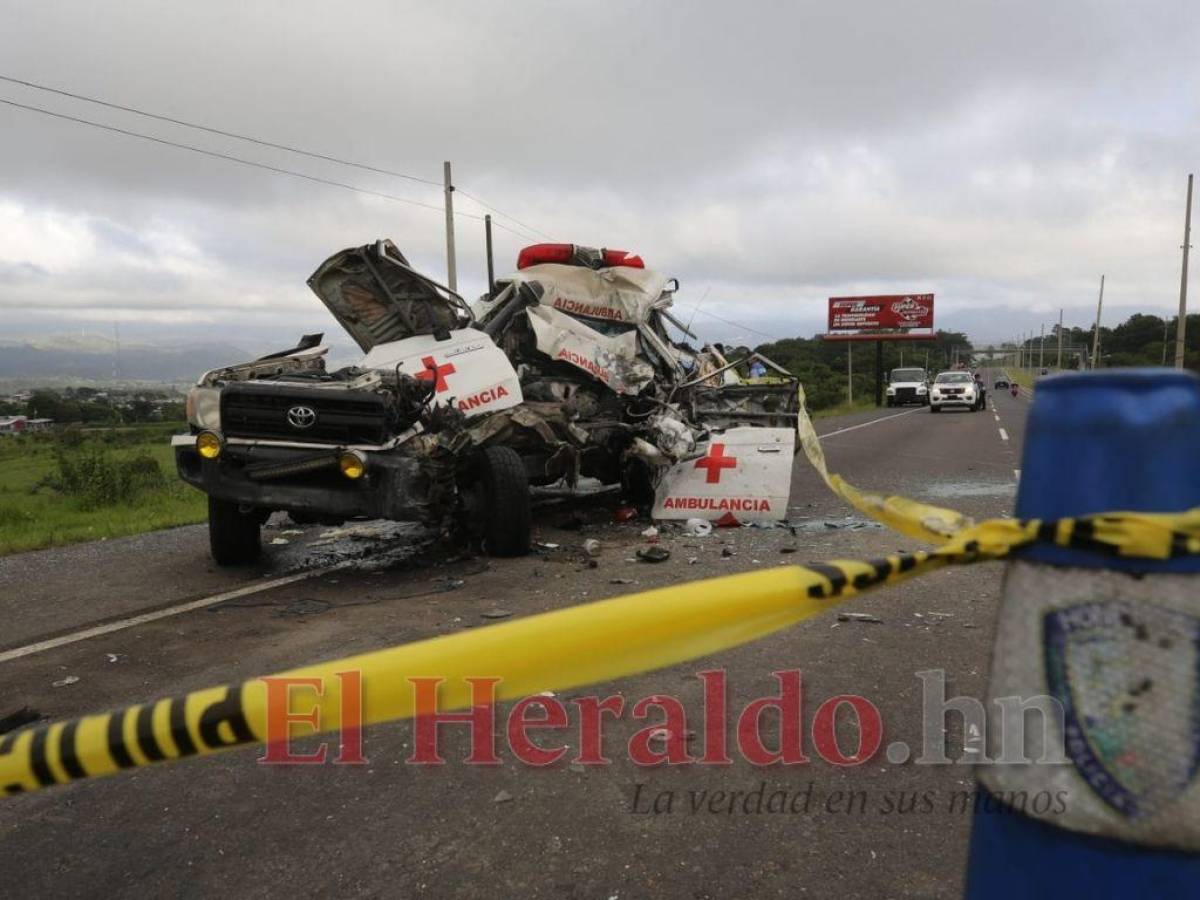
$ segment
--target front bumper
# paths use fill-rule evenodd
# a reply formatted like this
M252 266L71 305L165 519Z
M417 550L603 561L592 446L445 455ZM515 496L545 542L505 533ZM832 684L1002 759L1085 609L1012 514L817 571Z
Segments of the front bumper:
M366 459L366 473L356 481L345 478L336 466L341 447L318 448L227 442L217 460L203 459L196 450L194 436L180 435L172 439L178 473L183 480L213 497L260 510L301 512L324 517L350 518L358 516L406 521L432 521L440 518L449 500L445 485L454 481L443 477L434 463L394 449L362 452ZM327 465L318 465L322 456L329 456ZM266 478L262 474L274 469Z
M968 398L960 395L946 397L930 397L930 405L939 407L948 406L960 406L966 408L972 408L976 406L978 401L974 395Z

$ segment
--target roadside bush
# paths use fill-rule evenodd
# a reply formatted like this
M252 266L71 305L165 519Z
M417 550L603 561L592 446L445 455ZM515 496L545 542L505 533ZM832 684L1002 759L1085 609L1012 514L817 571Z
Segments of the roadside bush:
M0 505L0 527L11 527L24 526L28 524L32 521L32 516L25 511L14 506Z
M143 453L127 458L118 458L101 449L94 448L71 454L60 451L56 454L56 470L47 480L48 485L66 495L77 499L82 510L92 510L100 507L132 502L141 493L162 488L166 482L158 462L148 454Z

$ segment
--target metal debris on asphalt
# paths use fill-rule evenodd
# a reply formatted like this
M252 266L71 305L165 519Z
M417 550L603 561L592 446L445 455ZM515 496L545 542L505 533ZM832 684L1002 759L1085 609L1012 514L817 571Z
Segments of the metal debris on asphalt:
M658 545L644 547L639 549L636 554L637 558L645 562L656 563L662 562L666 560L670 557L670 551Z
M837 614L837 620L840 622L853 622L874 623L878 624L884 621L880 618L873 615L862 613L844 613Z

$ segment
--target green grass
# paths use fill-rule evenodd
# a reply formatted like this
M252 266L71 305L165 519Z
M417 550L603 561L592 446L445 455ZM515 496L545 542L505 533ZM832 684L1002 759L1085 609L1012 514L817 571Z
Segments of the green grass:
M853 403L844 402L835 406L810 412L810 418L817 419L838 416L871 410L876 408L873 398L856 399Z
M204 495L180 481L175 472L173 453L169 445L170 434L183 430L177 423L132 428L78 432L76 441L57 435L44 435L0 438L0 555L79 542L130 535L204 520L207 512ZM65 495L46 482L59 472L56 454L63 451L70 457L99 450L114 460L128 460L143 454L153 457L163 475L161 487L139 491L129 500L91 508L83 498Z

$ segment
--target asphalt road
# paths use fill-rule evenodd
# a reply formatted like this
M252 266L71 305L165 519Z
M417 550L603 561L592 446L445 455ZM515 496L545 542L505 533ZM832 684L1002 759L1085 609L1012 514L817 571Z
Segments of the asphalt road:
M502 748L500 766L467 766L464 728L444 734L444 767L411 766L412 725L402 722L367 729L364 766L262 766L252 748L0 800L0 884L28 896L136 895L527 897L949 897L961 894L970 818L949 806L973 782L967 765L892 764L882 750L864 764L838 768L819 759L809 730L817 706L834 695L857 694L876 704L884 724L883 747L900 740L919 753L922 737L920 670L944 671L947 696L983 697L1001 569L991 564L941 573L853 600L844 610L875 615L882 622L839 622L833 612L734 651L569 695L624 696L627 712L606 730L605 751L612 765L527 767ZM203 527L0 558L0 715L28 704L47 718L70 717L489 623L481 613L504 609L516 617L649 587L800 561L871 556L916 545L863 521L827 491L801 457L794 468L790 514L796 529L725 528L706 538L664 533L671 559L658 565L630 561L646 522L614 524L605 505L548 507L538 514L539 553L517 560L466 559L438 547L414 554L406 535L272 527L263 565L221 572L209 562ZM831 468L858 486L899 493L987 518L1012 511L1028 399L990 392L987 411L932 414L922 408L886 409L818 422ZM640 727L627 710L637 698L669 693L683 701L693 756L703 733L700 670L725 670L731 713L779 688L771 672L798 669L803 672L805 764L755 767L734 753L734 764L639 767L629 760L624 742ZM577 726L537 737L545 745L578 745ZM596 568L589 568L579 546L590 536L604 545ZM957 719L946 721L948 755L963 756ZM841 746L852 748L858 731L840 719ZM777 740L778 722L766 715L767 744ZM783 812L768 808L776 791L791 805Z

